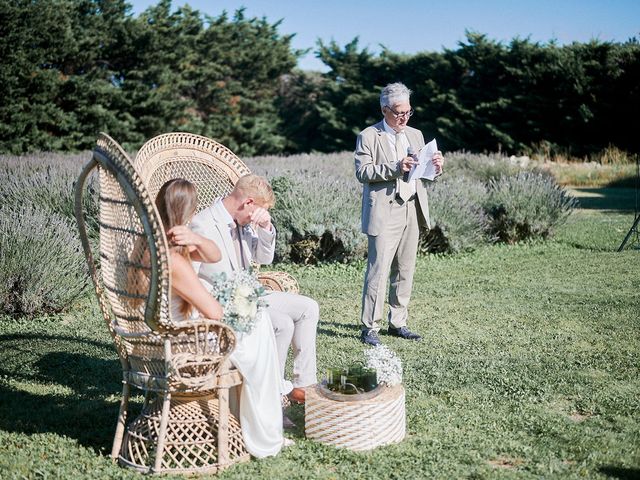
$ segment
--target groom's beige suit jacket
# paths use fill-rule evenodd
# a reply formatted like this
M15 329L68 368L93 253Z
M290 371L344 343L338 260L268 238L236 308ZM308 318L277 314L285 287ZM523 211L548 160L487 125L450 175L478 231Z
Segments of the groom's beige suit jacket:
M362 232L372 236L377 236L384 229L385 221L391 215L391 208L396 196L397 188L397 182L402 181L403 174L399 168L395 152L392 151L384 130L383 121L365 129L358 135L355 154L355 163L356 177L363 185L362 210ZM421 227L430 228L428 198L424 180L416 180L416 193L420 208L418 210L418 220ZM410 145L416 153L425 145L423 135L420 130L407 126L404 130Z
M260 264L269 264L273 262L275 247L275 230L267 231L259 228L254 231L248 226L240 228L242 247L241 251L244 258L238 258L233 240L230 233L230 226L220 219L227 215L221 202L215 201L212 205L204 209L195 216L191 223L191 228L196 232L214 241L221 248L222 259L215 263L201 263L194 262L194 267L199 277L211 284L217 273L223 272L229 275L234 272L242 269L242 263L248 269L252 261Z

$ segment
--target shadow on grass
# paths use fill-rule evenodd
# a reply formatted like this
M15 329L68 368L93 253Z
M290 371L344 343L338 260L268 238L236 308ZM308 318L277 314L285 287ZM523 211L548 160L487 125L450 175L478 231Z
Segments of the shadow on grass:
M9 387L6 383L0 385L0 428L6 431L26 434L51 433L76 439L81 445L104 453L109 452L113 440L121 395L122 370L118 360L99 358L91 354L102 349L114 355L113 346L107 343L66 336L34 336L33 335L0 335L1 362L0 375L26 385L25 389ZM86 349L90 349L90 353L82 353Z
M4 413L0 414L0 429L5 431L26 434L33 434L50 433L75 439L82 445L106 455L110 451L115 431L119 406L119 402L107 402L102 398L73 395L39 395L0 386L0 410Z
M578 208L587 209L624 211L634 211L636 198L636 192L634 188L572 188L572 194L578 199Z
M640 468L630 468L614 466L604 466L598 469L601 473L610 477L619 479L624 480L636 480L640 478Z
M320 324L321 326L317 328L317 334L337 338L353 338L358 336L360 332L359 324L348 325L343 323L332 321L326 321L322 320Z

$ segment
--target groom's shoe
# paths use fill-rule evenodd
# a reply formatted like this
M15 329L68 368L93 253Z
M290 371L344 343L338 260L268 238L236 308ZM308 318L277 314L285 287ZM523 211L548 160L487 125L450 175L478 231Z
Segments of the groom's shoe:
M411 331L405 326L397 328L390 326L388 328L388 333L389 335L398 337L410 340L414 340L418 341L421 340L421 336Z
M377 346L381 344L381 342L377 334L374 330L361 330L360 340L364 343L373 346Z

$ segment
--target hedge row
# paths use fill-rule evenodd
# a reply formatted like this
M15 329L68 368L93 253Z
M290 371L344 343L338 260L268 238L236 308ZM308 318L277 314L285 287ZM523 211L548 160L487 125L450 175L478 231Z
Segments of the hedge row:
M421 236L421 252L426 253L454 253L472 250L482 245L499 241L510 243L551 236L556 228L564 222L576 203L555 181L548 173L539 169L526 158L509 158L499 155L478 155L461 152L452 154L446 160L446 174L430 186L430 205L432 229ZM361 187L354 178L353 159L350 153L321 155L269 156L251 158L246 161L254 171L271 178L277 198L273 214L278 231L277 258L282 261L309 263L330 260L346 262L366 256L366 238L360 231Z

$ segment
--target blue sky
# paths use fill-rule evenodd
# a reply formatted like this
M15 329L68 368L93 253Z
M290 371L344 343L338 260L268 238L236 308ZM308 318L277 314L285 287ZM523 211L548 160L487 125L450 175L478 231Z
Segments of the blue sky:
M270 23L283 19L278 31L282 34L296 34L291 45L297 49L312 48L311 52L300 59L299 66L304 69L326 71L325 67L313 54L318 38L326 42L334 39L342 47L356 36L360 37L360 45L375 53L380 52L380 43L393 52L410 54L422 51L440 51L444 48L455 48L465 37L465 29L487 34L490 39L506 42L517 36L545 43L555 38L561 45L575 41L584 42L593 39L622 42L632 37L640 38L640 0L522 0L452 0L435 2L424 0L407 0L400 2L377 0L360 1L336 0L173 0L174 8L187 4L204 13L217 17L224 9L231 14L244 5L247 16L266 17ZM129 0L136 16L158 0Z

